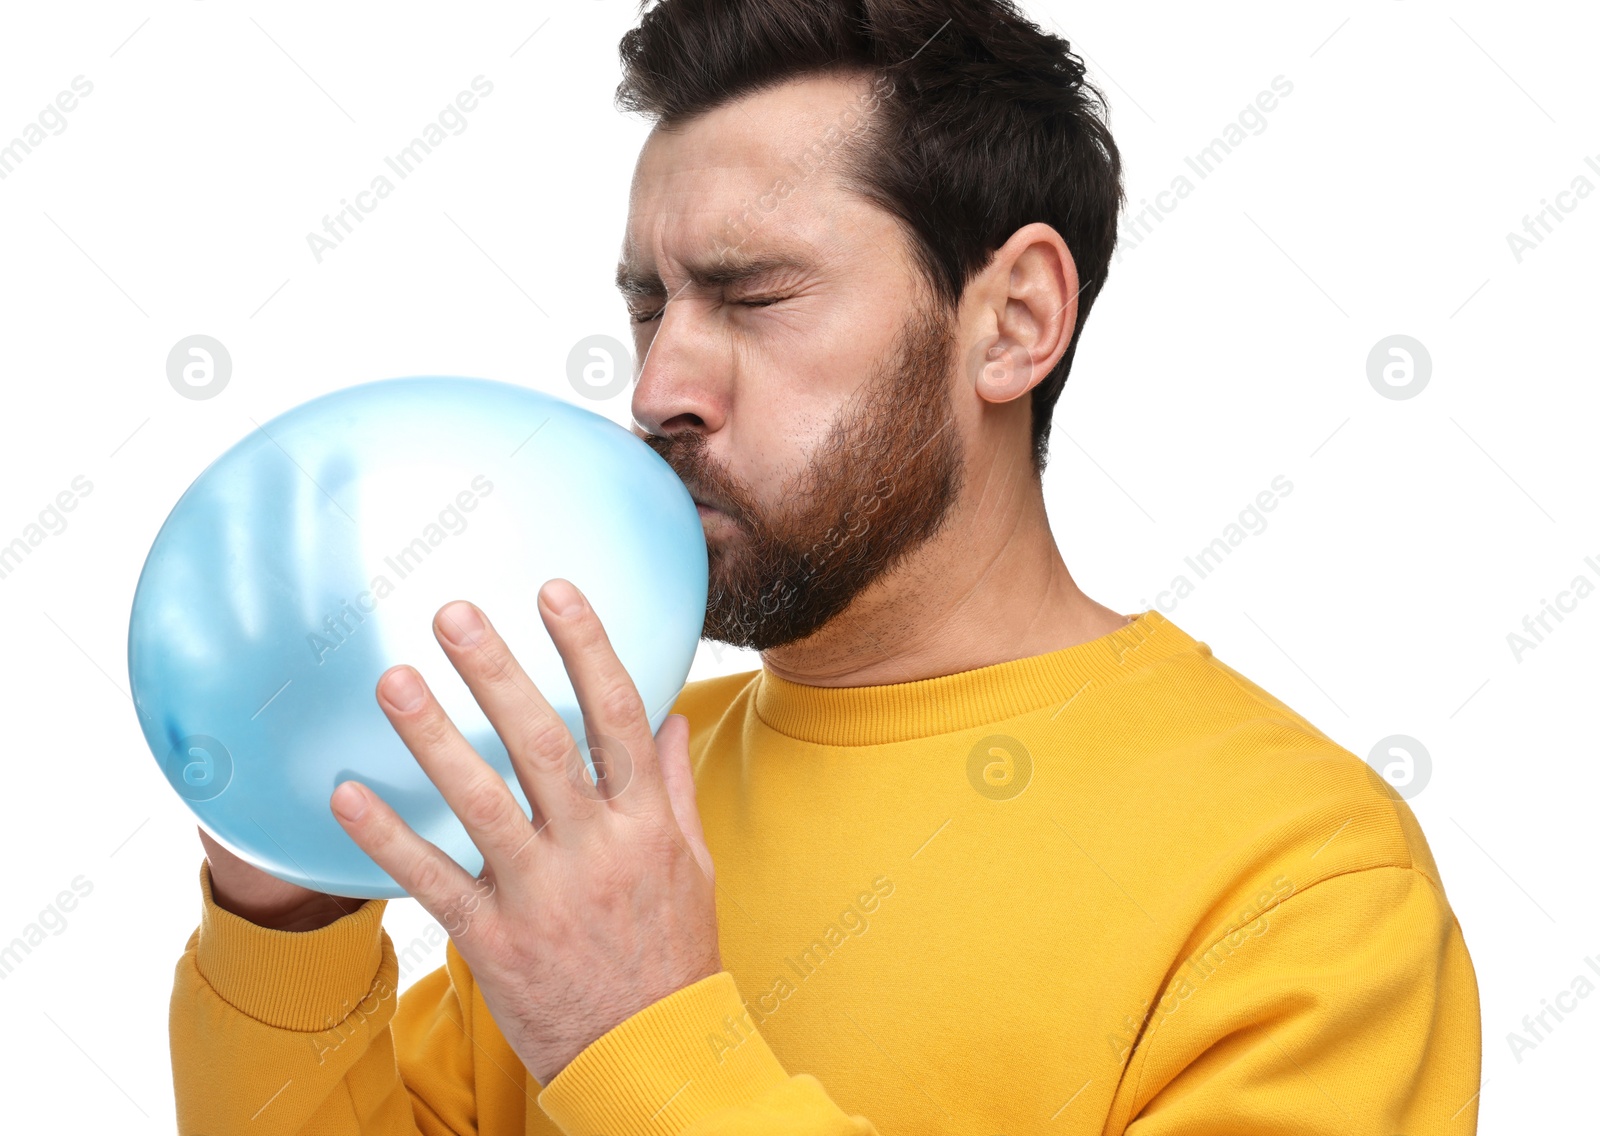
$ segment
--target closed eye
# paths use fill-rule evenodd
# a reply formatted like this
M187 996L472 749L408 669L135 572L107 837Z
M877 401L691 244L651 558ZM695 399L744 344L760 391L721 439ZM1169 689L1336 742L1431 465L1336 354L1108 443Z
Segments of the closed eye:
M736 300L732 302L746 307L765 307L793 297L787 296L773 296L769 297L757 297ZM636 324L646 324L659 318L664 313L664 307L651 312L632 315L631 321Z

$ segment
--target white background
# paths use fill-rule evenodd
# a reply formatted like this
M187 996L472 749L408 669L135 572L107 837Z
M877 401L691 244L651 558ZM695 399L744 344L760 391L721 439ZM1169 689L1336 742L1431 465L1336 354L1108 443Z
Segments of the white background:
M1600 598L1587 598L1519 661L1506 636L1581 574L1600 584L1600 528L1593 511L1599 194L1586 198L1520 263L1506 237L1581 174L1600 187L1600 106L1592 82L1600 18L1591 4L1372 2L1028 4L1041 23L1055 19L1107 93L1133 208L1187 172L1195 190L1113 268L1058 409L1045 493L1066 559L1088 594L1128 614L1142 609L1280 473L1293 494L1168 616L1360 756L1391 734L1412 736L1431 754L1432 777L1413 797L1480 976L1484 1043L1483 1132L1562 1130L1590 1115L1600 1042L1600 997L1590 998L1518 1062L1506 1038L1599 957L1594 708ZM0 986L0 1074L8 1107L77 1131L160 1132L174 1127L165 1019L173 967L199 916L193 817L161 777L135 723L124 664L129 605L144 555L169 508L205 464L260 423L318 394L368 379L422 373L480 375L572 397L565 358L580 337L629 330L611 285L632 165L647 126L613 110L617 42L636 10L615 0L528 5L229 4L7 5L0 17L0 144L84 75L94 91L0 183L1 542L10 542L79 474L94 490L0 587L6 741L0 942L11 940L80 874L94 890ZM305 239L480 73L495 90L351 236L317 263ZM226 344L234 373L217 398L182 398L166 380L168 350L197 332ZM1391 334L1414 336L1432 356L1432 380L1415 398L1383 398L1367 379L1368 352ZM1185 166L1279 75L1294 89L1208 178ZM755 655L702 647L692 678L758 666ZM410 900L391 903L387 926L402 949L429 921ZM626 424L627 392L592 408Z

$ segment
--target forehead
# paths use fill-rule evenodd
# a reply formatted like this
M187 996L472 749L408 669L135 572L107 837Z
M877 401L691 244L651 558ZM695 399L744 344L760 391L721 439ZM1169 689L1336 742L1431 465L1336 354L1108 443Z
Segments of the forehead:
M698 116L673 131L653 130L642 150L634 173L621 264L630 275L656 275L680 265L703 269L708 259L722 266L769 253L802 257L828 243L842 211L866 208L866 203L844 192L839 181L843 146L861 135L875 106L871 82L866 76L838 74L800 78L748 95Z

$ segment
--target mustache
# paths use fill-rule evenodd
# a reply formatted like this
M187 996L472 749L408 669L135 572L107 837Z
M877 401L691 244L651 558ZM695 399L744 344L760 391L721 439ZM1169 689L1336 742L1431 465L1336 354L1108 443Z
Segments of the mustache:
M730 483L730 479L707 456L707 442L703 435L691 431L674 436L647 435L644 440L669 466L689 490L693 497L736 518L744 518L748 511L739 492Z
M652 435L645 436L646 443L693 491L697 488L693 482L703 480L708 463L705 456L705 439L692 433L675 437Z

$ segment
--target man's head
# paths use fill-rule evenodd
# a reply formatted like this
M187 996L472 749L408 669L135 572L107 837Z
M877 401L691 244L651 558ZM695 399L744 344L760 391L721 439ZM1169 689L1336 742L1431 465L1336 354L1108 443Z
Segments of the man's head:
M705 636L764 650L808 637L937 536L959 540L965 513L1043 471L1051 413L1111 255L1121 194L1119 159L1078 61L1063 40L1043 33L999 0L664 0L623 38L619 104L656 121L636 171L618 279L633 315L641 365L632 410L641 432L703 503L712 579Z

